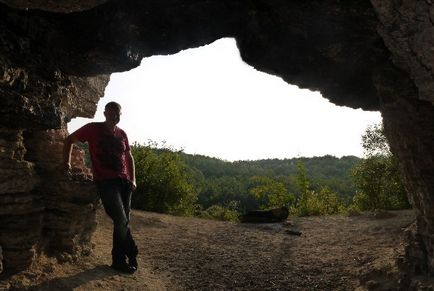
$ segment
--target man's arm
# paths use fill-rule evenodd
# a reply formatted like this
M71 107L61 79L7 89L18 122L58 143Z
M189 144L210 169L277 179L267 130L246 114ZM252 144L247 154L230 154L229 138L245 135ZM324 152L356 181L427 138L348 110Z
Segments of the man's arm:
M132 155L131 151L127 151L126 155L126 159L127 163L128 171L131 181L133 185L133 189L131 190L135 190L137 185L136 186L135 168L134 159Z
M71 169L71 165L70 163L72 147L73 143L77 142L79 140L78 139L74 134L70 134L64 141L63 152L63 169L67 171Z

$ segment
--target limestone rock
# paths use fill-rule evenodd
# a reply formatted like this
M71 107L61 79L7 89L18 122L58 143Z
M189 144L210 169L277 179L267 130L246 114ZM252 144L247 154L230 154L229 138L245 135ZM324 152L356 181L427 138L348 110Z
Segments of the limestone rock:
M432 73L434 66L434 22L431 21L431 12L434 6L426 1L405 1L399 2L388 0L371 0L374 7L381 22L379 27L379 31L384 40L386 45L392 53L394 63L403 70L409 73L419 91L418 97L422 100L426 100L430 102L434 105L434 77Z
M91 233L95 225L94 214L97 199L90 183L90 175L74 149L76 173L68 178L59 171L62 139L66 134L66 124L72 117L93 115L111 73L129 70L138 66L144 57L161 54L172 54L184 49L208 44L221 37L235 37L243 61L259 70L279 76L288 83L320 92L334 104L381 111L392 152L397 156L411 203L419 212L415 235L408 238L414 243L407 253L412 266L420 265L420 272L434 272L434 73L433 1L395 0L349 1L334 0L314 1L286 1L282 0L254 1L231 0L211 1L192 0L132 1L76 0L51 1L1 0L0 10L0 200L0 227L5 269L23 268L33 261L36 248L77 253L89 243ZM18 237L14 241L4 238L3 233ZM38 234L49 234L45 240L37 240ZM72 218L80 209L84 214L78 219ZM22 238L27 236L31 239L26 244ZM409 272L417 271L410 266Z
M3 271L3 255L2 248L0 245L0 275Z
M76 256L82 253L88 253L91 249L90 238L96 226L96 209L98 202L90 171L83 163L83 153L76 147L73 152L74 173L67 175L61 171L63 141L67 134L66 130L50 130L34 131L27 133L5 129L0 132L0 143L3 147L0 158L3 162L0 167L0 171L3 175L0 181L0 243L4 252L4 266L9 272L18 271L30 265L36 256L36 249L45 250L49 253L61 254L63 252L69 252L71 256Z
M106 0L80 1L81 0L59 0L55 1L45 0L6 0L1 0L0 2L5 3L11 7L25 10L32 9L36 9L48 11L67 13L86 10L102 4L108 1Z
M28 148L28 158L38 165L38 170L42 175L51 179L40 185L36 190L43 199L45 208L43 229L44 235L43 243L48 252L59 252L66 251L73 255L82 250L90 247L90 238L96 226L96 209L98 205L98 199L90 171L84 164L82 150L74 148L71 159L74 169L73 173L67 174L60 170L62 163L63 140L67 135L67 130L57 130L35 131L27 136Z

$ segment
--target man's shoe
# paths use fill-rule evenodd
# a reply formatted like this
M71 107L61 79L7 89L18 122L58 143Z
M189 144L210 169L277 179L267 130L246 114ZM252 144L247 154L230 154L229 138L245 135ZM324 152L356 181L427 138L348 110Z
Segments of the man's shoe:
M138 267L137 257L139 252L137 247L134 243L134 241L131 242L133 243L132 245L127 253L128 261L129 265L137 269Z
M128 259L129 265L130 266L136 269L137 271L138 266L137 257L135 256L133 257Z
M132 274L133 273L137 270L137 268L133 266L126 263L127 262L124 262L120 263L113 263L110 267L122 273Z

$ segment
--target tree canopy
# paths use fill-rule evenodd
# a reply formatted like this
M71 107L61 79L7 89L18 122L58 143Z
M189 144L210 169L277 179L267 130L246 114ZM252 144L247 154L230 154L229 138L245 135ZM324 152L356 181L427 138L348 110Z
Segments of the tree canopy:
M400 178L398 161L390 151L387 139L384 134L384 130L382 124L375 124L368 127L362 137L362 144L365 154L365 158L353 169L352 174L354 184L357 189L357 192L353 199L355 208L362 211L366 210L383 209L401 209L410 207L408 200L407 195Z
M142 145L137 143L131 146L136 168L137 188L133 196L132 207L150 211L183 215L194 215L202 217L226 220L236 220L239 214L251 210L287 206L293 215L324 215L340 213L348 209L360 211L379 209L398 209L410 207L400 179L397 160L391 153L381 124L375 124L368 127L361 140L365 155L363 159L353 156L336 157L328 155L322 157L282 159L269 159L253 161L240 161L230 162L201 155L192 155L152 142ZM81 143L80 147L86 152L87 163L89 163L87 147Z

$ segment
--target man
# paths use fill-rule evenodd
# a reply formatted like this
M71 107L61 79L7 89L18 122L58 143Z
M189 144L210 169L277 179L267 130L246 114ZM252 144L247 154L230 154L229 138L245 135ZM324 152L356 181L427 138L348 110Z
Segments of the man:
M112 262L111 267L121 272L128 273L132 273L136 271L138 250L130 232L129 221L131 202L131 196L136 187L135 171L134 160L131 153L127 136L123 130L116 126L120 122L121 106L115 102L109 102L105 107L105 122L95 122L87 124L77 130L68 136L64 141L63 160L65 169L69 171L71 168L70 162L72 146L74 142L88 142L92 165L93 179L97 186L98 192L106 212L113 221L114 228L113 235ZM128 256L128 263L125 261Z

